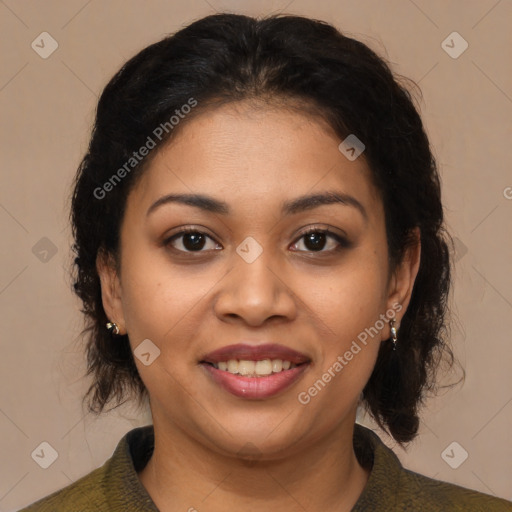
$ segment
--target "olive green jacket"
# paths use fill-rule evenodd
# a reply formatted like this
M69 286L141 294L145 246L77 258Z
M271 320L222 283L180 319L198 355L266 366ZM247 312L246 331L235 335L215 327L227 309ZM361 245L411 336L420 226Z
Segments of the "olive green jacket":
M371 469L370 477L352 512L403 512L407 511L416 512L512 512L512 502L444 482L431 479L403 468L397 456L380 439L373 431L356 423L354 433L354 449L361 464ZM159 512L157 508L136 474L145 466L152 454L154 446L154 432L152 424L133 429L120 440L111 458L98 468L66 487L36 502L18 512Z

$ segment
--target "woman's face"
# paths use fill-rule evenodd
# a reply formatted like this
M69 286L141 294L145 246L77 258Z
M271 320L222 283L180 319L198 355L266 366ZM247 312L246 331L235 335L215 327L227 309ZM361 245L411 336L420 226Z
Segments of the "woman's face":
M388 318L407 304L416 271L405 264L394 278L389 269L383 207L362 156L350 162L338 149L340 141L327 126L312 117L282 109L255 108L246 102L225 106L189 121L170 144L161 149L129 196L121 230L121 271L119 276L100 264L105 311L129 336L139 373L149 392L154 425L186 436L219 453L235 455L250 441L262 457L271 458L302 450L318 439L335 436L341 426L353 424L359 396L371 374L381 341L390 337ZM279 371L279 359L293 359L293 355L276 351L223 353L216 358L211 353L236 343L254 347L273 343L300 353L306 362L294 369ZM210 358L210 363L229 359L261 361L237 365L240 372L273 373L265 377L238 376L204 362ZM206 199L194 205L178 200L160 201L169 195L204 195ZM306 201L307 196L335 193L343 202ZM193 234L178 234L186 227ZM223 203L215 212L212 204Z

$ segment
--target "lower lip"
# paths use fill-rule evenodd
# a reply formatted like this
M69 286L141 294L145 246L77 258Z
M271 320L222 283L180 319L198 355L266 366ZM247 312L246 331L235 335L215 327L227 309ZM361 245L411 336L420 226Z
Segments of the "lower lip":
M201 365L208 373L217 384L235 396L248 399L264 399L274 396L288 388L298 381L309 365L307 362L292 369L286 370L264 377L247 377L233 374L227 371L220 370L209 364L201 363Z

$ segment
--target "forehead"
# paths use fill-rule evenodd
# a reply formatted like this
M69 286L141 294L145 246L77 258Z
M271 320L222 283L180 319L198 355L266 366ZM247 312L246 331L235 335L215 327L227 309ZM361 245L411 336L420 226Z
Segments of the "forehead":
M318 190L336 190L356 197L370 209L381 209L380 199L364 157L350 161L338 149L341 140L320 116L285 108L279 108L248 102L239 102L208 110L185 122L175 137L158 151L131 194L132 208L146 208L164 194L175 192L191 194L198 193L214 196L234 205L236 213L258 204L270 209L281 206L284 200Z

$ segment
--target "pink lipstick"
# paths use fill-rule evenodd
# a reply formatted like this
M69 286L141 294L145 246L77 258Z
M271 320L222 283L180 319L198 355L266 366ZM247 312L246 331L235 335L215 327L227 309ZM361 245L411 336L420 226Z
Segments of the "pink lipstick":
M236 344L223 347L207 354L201 358L200 363L213 382L225 390L238 397L249 399L266 399L279 394L297 382L309 366L311 359L306 355L283 345L273 344L250 345L246 344Z

